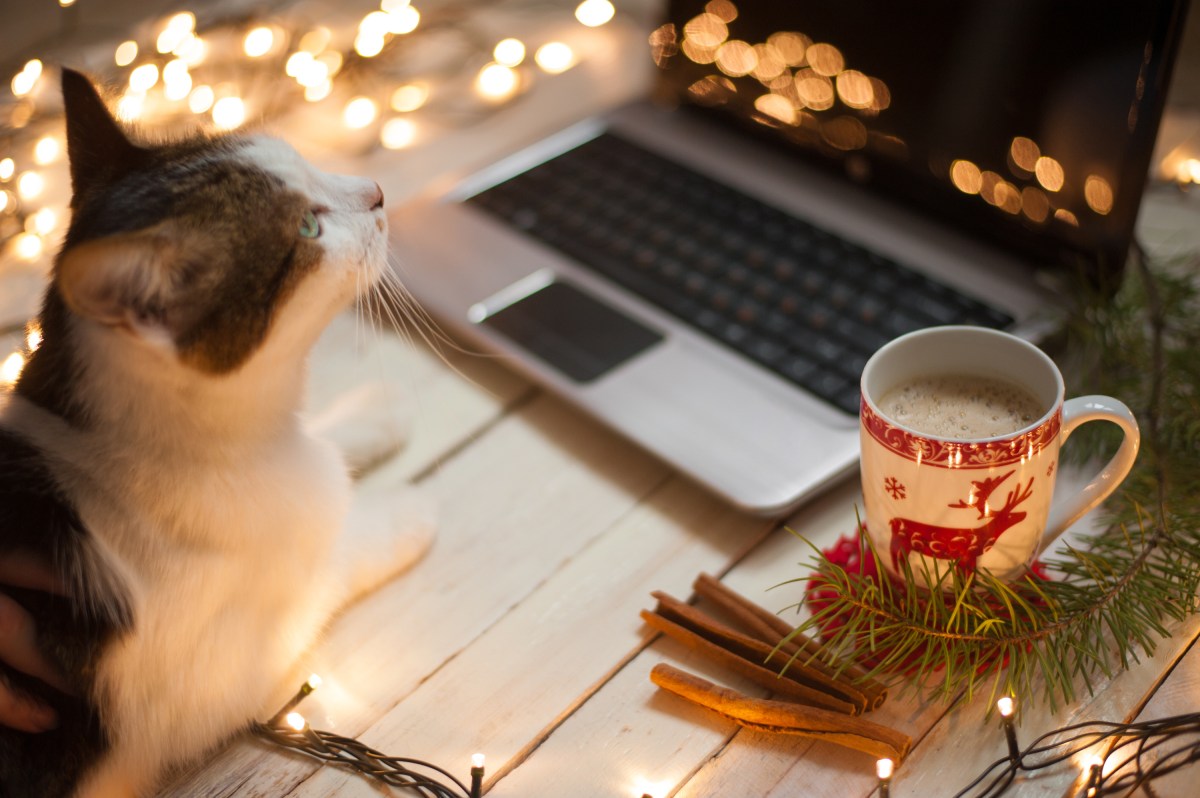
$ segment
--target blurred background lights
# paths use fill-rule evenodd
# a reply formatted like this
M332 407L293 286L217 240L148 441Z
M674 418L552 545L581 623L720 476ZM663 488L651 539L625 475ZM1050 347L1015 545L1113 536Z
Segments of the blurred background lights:
M48 135L39 139L36 144L34 150L34 159L37 164L42 165L46 165L56 161L61 151L61 145L56 137Z
M562 42L555 41L544 44L535 51L534 59L537 65L544 71L550 74L558 74L567 70L574 64L574 53L568 45Z
M808 47L806 51L806 58L812 69L819 74L828 77L834 77L844 69L845 65L843 54L834 46L827 43L816 43Z
M577 7L575 11L575 17L582 24L588 27L598 27L610 21L615 13L615 8L609 0L584 0Z
M233 96L221 98L214 103L211 110L211 114L214 124L221 129L233 129L242 125L245 120L245 108L244 103L240 97Z
M352 129L360 129L368 126L375 120L378 110L376 103L372 99L361 96L351 99L344 108L342 116L345 126Z
M128 122L137 120L141 116L144 106L145 98L145 94L131 90L124 95L117 103L116 112L117 117L122 120Z
M154 86L158 82L159 74L158 66L150 62L139 66L132 70L129 77L129 86L131 90L144 93Z
M15 384L23 369L25 361L23 356L17 352L12 352L0 364L0 385L7 386Z
M496 63L491 63L481 69L475 81L476 90L485 99L495 101L506 99L515 92L518 84L518 76L512 68Z
M420 13L415 7L406 4L395 11L389 12L389 16L392 18L390 32L399 35L410 33L416 29L419 25L420 19Z
M116 65L122 67L127 66L133 62L136 58L138 53L138 46L136 42L132 40L128 40L121 43L115 50L114 59Z
M45 185L44 180L40 174L32 171L21 173L17 181L17 192L22 200L29 200L34 199L42 194Z
M507 67L514 67L522 63L526 54L526 49L523 42L515 38L506 38L497 43L493 50L493 57L496 62Z
M312 55L318 54L324 50L328 46L332 39L332 31L325 27L319 26L305 33L300 39L298 46L300 51L306 52Z
M410 146L416 138L416 125L412 120L405 118L394 118L387 121L382 127L380 136L381 144L386 148L395 150Z
M332 93L332 81L326 80L320 83L305 86L305 90L304 95L307 102L317 102L326 98Z
M390 107L397 112L412 112L424 105L429 95L429 87L422 83L409 83L397 87L392 93L390 99Z
M951 180L957 189L966 194L974 195L979 194L982 187L982 177L980 169L973 162L959 159L952 162L950 169Z
M1055 192L1060 191L1064 184L1064 172L1061 164L1053 158L1046 156L1041 156L1035 160L1034 171L1039 183L1048 191Z
M29 232L33 232L42 236L48 236L53 232L57 223L57 215L51 208L43 208L27 218L27 227Z
M389 13L395 13L410 5L410 0L382 0L381 5L382 10Z
M41 75L43 70L42 62L38 59L32 59L25 64L21 72L13 77L11 83L11 88L14 95L20 97L27 95L32 91Z
M248 57L255 58L264 56L271 52L275 42L275 35L273 30L266 26L260 26L252 29L247 33L243 41L243 50Z
M1084 189L1085 200L1090 208L1098 214L1105 215L1111 211L1113 206L1113 191L1107 180L1097 175L1089 175L1086 179Z
M13 177L15 170L15 162L10 156L0 160L0 181L8 181Z
M185 11L172 16L157 38L156 43L156 50L161 54L171 53L178 48L193 34L195 26L195 16L190 12Z
M195 114L201 114L207 112L213 105L215 101L215 95L213 89L207 85L201 85L194 88L190 93L188 99L188 108Z
M25 232L18 235L14 238L14 250L18 258L27 261L32 261L36 260L41 256L44 249L44 245L42 240L38 235L29 232Z

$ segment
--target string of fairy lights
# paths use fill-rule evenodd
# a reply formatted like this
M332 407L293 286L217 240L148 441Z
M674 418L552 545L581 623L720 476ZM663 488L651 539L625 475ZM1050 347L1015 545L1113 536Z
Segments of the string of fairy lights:
M997 798L1022 783L1022 778L1053 768L1074 765L1079 769L1072 794L1080 798L1102 798L1106 796L1132 796L1141 791L1154 796L1151 783L1200 759L1200 712L1127 723L1092 721L1075 724L1044 733L1022 750L1017 737L1015 719L1016 702L1012 696L1001 696L996 704L1007 745L1007 755L996 760L968 785L955 794L953 798ZM895 766L891 759L879 759L876 764L879 798L889 798Z
M127 39L109 44L102 60L92 55L105 47L28 58L0 92L0 268L44 269L66 224L69 184L57 82L47 64L65 60L113 86L114 113L122 120L162 133L198 128L220 132L293 116L299 121L285 128L291 138L317 137L317 144L351 156L379 148L402 151L443 130L471 124L507 105L542 80L575 67L582 60L570 30L605 26L617 12L610 0L503 0L488 5L466 0L443 0L426 13L408 0L383 0L360 17L334 6L314 20L311 9L286 2L270 13L182 11L142 24ZM496 36L497 19L526 20L532 32L525 36ZM1 361L0 386L14 380L24 356L19 351ZM77 10L72 0L60 3L65 14Z

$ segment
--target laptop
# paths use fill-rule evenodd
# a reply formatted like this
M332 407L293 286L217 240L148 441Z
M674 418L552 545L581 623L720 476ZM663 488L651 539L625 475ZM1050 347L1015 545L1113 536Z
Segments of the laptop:
M482 171L436 197L424 197L393 215L392 238L408 288L442 321L743 509L768 516L780 515L856 470L858 374L873 350L897 334L937 324L981 324L1036 338L1070 281L1082 275L1100 290L1114 289L1129 249L1186 4L1160 0L1100 5L1084 0L908 0L901 2L780 3L769 0L670 0L667 20L649 35L644 57L657 63L660 81L654 97L574 125Z

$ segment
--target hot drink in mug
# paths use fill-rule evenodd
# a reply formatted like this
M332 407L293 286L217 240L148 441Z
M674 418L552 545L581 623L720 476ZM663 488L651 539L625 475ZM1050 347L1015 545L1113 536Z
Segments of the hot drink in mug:
M976 327L937 327L912 333L886 344L868 362L862 375L861 466L867 530L885 567L895 574L905 559L916 576L932 583L944 578L949 568L964 570L985 569L1002 580L1019 578L1032 560L1060 532L1109 495L1131 469L1139 444L1138 424L1125 404L1108 396L1087 396L1065 400L1063 378L1051 359L1032 344L1009 334ZM1054 495L1060 446L1080 424L1101 419L1121 426L1125 436L1116 454L1083 489L1063 497Z

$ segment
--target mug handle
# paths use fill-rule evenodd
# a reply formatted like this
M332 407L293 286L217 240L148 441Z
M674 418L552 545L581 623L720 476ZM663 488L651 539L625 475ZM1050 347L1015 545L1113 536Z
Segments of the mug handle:
M1124 479L1133 466L1140 444L1140 431L1135 416L1124 403L1111 397L1100 395L1088 395L1067 400L1063 405L1061 446L1076 428L1087 422L1102 420L1117 424L1124 431L1124 437L1117 451L1106 465L1078 492L1072 496L1054 502L1048 516L1046 529L1038 550L1038 555L1060 534L1083 515L1108 497Z

